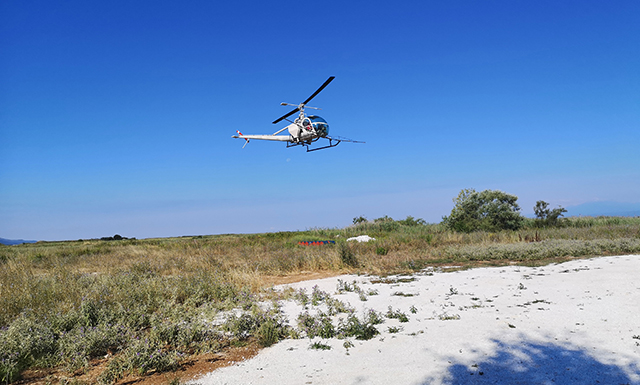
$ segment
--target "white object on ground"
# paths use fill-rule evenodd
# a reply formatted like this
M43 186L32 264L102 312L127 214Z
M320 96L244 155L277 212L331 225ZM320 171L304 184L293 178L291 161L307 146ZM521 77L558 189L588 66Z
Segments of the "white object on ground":
M223 384L514 384L572 384L577 383L640 384L640 320L638 309L640 302L640 255L585 259L538 267L505 266L450 272L429 270L410 276L382 278L350 275L285 285L311 293L314 286L354 308L360 320L369 309L385 314L391 309L408 315L408 323L391 318L376 327L381 334L365 342L353 339L287 339L263 350L253 358L212 372L191 383L204 385ZM291 326L296 326L297 316L305 311L301 305L293 301L284 301L281 306ZM337 293L338 280L358 286L367 296L364 302L356 291ZM330 350L309 349L314 341L330 346Z
M347 239L346 241L350 241L365 242L373 241L376 239L367 235L360 235L362 236L352 237Z

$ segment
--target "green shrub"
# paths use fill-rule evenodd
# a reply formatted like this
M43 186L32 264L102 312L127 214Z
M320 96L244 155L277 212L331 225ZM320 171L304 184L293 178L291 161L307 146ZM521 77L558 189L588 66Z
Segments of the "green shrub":
M231 333L233 337L242 340L255 335L262 346L269 346L283 338L288 334L287 329L280 310L275 308L267 310L261 310L258 306L254 306L250 312L245 312L240 315L233 314L229 316L226 322L222 325L223 329Z
M236 338L242 339L246 339L256 331L260 325L260 321L258 317L250 313L246 313L239 315L232 315L228 318L223 326L224 329L232 334Z
M133 373L142 375L150 371L155 371L162 372L175 369L178 365L178 355L174 352L165 351L156 341L151 341L147 339L134 339L128 348L115 358L111 360L104 371L97 379L102 383L112 383L123 377L127 373Z
M382 313L376 311L372 309L369 309L365 314L364 318L364 322L367 324L374 325L382 324L384 321L384 317L383 319Z
M400 322L405 323L409 321L409 320L408 316L404 313L398 310L394 311L390 305L386 314L387 319L388 318L393 319L398 319Z
M357 284L355 280L351 283L338 279L336 290L339 294L346 292L351 292L362 293L363 291Z
M485 190L481 192L477 192L473 189L463 189L454 200L455 205L449 216L443 217L443 224L448 228L455 231L464 232L470 232L480 230L487 231L516 230L522 227L525 219L519 214L520 208L517 202L517 196L511 195L498 190Z
M66 333L62 333L58 342L59 352L61 359L67 370L72 371L88 366L91 358L107 355L108 351L117 352L124 348L132 337L133 337L125 327L119 325L115 326L101 324L93 327L79 326Z
M0 381L7 383L12 382L20 378L20 373L25 369L32 366L47 366L52 364L50 357L54 356L57 351L56 337L52 330L45 323L36 321L25 315L17 319L5 330L0 331Z
M314 342L310 347L310 349L319 350L330 350L331 348L331 346L318 341L316 342Z
M152 322L152 326L148 335L150 339L156 340L164 346L171 346L176 349L191 350L197 351L201 349L205 349L211 345L215 346L220 334L210 326L201 321L198 317L185 317L185 319L173 318L167 319L162 319Z
M421 218L417 218L417 219L411 216L407 216L404 220L398 220L397 223L404 226L411 226L409 227L416 226L422 226L428 224Z
M335 315L341 313L353 313L353 309L343 302L334 298L330 297L324 300L327 306L329 315ZM371 295L373 294L368 294Z
M285 337L284 326L271 317L261 324L257 332L258 340L261 346L266 347L270 346L276 343Z
M335 336L336 332L329 316L323 312L319 311L316 316L309 315L309 312L305 312L299 315L297 321L300 329L305 332L307 337L310 338L319 337L327 339Z
M355 315L349 315L346 320L346 322L342 322L339 326L338 330L338 334L339 338L354 337L359 340L368 340L374 337L379 334L379 332L372 323L360 321Z
M385 221L378 223L378 224L380 231L385 232L393 232L398 231L400 227L399 223L392 220L390 221Z
M323 302L331 296L328 293L323 291L319 289L318 285L314 285L312 289L311 299L311 303L315 306L316 306Z

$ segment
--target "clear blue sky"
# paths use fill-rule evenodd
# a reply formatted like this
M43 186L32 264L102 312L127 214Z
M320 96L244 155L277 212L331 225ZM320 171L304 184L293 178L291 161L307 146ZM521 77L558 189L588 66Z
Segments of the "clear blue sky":
M347 226L355 216L404 218L409 215L437 223L452 210L452 200L462 188L498 189L517 195L524 214L530 213L537 199L565 207L600 201L640 203L640 1L329 1L325 2L211 1L172 2L154 1L7 1L0 3L0 237L45 240L79 239L114 235L140 238L206 234L259 232ZM368 142L364 144L341 143L337 148L310 153L278 143L253 141L243 150L243 141L230 138L237 129L246 134L272 133L285 125L270 123L289 110L278 103L303 101L332 74L337 78L312 102L329 123L332 134Z

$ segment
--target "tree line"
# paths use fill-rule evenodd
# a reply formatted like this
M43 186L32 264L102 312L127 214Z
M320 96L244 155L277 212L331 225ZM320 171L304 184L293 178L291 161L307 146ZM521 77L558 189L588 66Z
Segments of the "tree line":
M449 216L444 216L442 223L449 229L460 232L485 231L517 230L523 227L525 219L520 212L520 207L517 202L517 196L498 190L486 190L479 192L472 189L462 189L457 197L453 200L455 204ZM535 223L536 227L553 227L562 225L561 217L568 211L560 206L553 209L549 209L549 203L539 200L534 207L534 212L536 216Z
M485 190L479 192L472 188L461 190L457 197L453 199L455 204L450 214L442 218L442 223L447 229L458 232L466 232L481 231L494 232L502 230L519 230L525 225L525 218L520 214L521 209L517 202L518 197L499 190ZM551 209L548 202L539 199L533 209L536 216L533 226L540 227L557 227L563 225L562 217L567 210L561 206ZM373 220L373 223L388 227L391 232L395 229L390 225L397 226L401 225L410 226L424 225L427 223L422 219L409 216L403 220L395 221L387 216ZM359 225L370 222L363 216L353 218L353 225Z

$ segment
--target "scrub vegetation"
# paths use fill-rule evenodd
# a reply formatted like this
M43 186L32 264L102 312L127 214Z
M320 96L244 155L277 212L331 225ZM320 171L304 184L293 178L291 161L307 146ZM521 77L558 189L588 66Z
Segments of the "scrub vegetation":
M519 218L517 229L493 231L456 231L445 223L432 224L410 217L400 221L385 217L370 221L361 216L346 228L258 234L201 236L159 239L84 240L63 242L46 242L0 247L0 383L11 383L37 369L49 370L49 383L118 383L134 377L175 370L197 355L247 345L268 346L284 338L344 336L359 339L369 339L376 335L375 318L358 318L340 303L326 304L337 314L345 312L344 322L336 327L327 322L328 313L305 314L300 320L285 320L280 310L279 301L289 298L314 305L328 300L320 290L312 293L278 292L268 289L275 283L303 279L313 273L331 274L364 273L380 275L408 273L430 266L453 264L464 266L481 266L513 263L540 264L574 258L640 253L640 217L558 218L562 214L541 203L538 219ZM310 240L335 240L335 244L302 247L298 242ZM347 238L365 234L377 239L368 243L346 242ZM387 316L401 320L409 316L390 308ZM340 288L345 291L358 291L358 286L345 281ZM444 319L456 318L445 314Z

